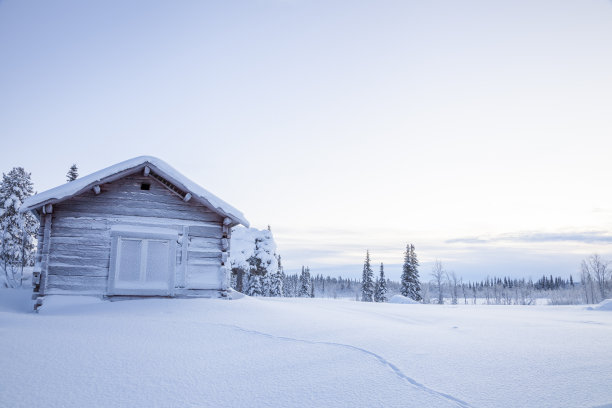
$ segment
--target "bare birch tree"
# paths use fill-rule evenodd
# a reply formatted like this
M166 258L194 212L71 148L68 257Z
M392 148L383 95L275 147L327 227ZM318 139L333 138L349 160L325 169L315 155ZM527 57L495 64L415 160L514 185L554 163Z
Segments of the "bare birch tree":
M436 288L438 292L438 304L444 304L443 293L444 280L445 276L445 272L441 261L436 260L433 265L431 274L432 278L432 282Z
M589 293L590 291L591 303L597 303L594 287L596 283L599 292L600 300L606 299L606 292L607 280L612 274L612 268L610 268L610 262L601 258L599 254L594 254L582 262L581 266L582 274L582 282L585 287L585 292L587 303L589 303Z

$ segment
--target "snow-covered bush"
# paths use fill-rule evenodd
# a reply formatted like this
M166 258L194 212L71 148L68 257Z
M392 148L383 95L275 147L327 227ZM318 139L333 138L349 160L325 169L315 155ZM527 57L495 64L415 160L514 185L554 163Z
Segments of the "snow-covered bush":
M405 304L417 304L420 303L408 297L399 294L392 296L388 303Z
M230 249L230 263L232 270L232 281L236 290L246 293L252 296L268 296L270 291L270 283L273 276L277 271L278 265L278 261L276 257L276 245L272 233L269 229L260 230L253 228L236 227L232 231Z

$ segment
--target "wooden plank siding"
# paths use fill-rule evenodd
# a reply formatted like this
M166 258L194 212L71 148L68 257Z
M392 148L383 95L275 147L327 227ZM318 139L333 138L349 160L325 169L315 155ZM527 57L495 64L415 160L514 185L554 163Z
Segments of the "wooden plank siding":
M177 250L175 270L185 275L174 279L178 287L189 287L190 276L196 280L208 282L205 288L211 288L216 278L221 286L219 275L222 256L221 246L223 217L195 200L186 201L153 178L142 176L140 172L106 184L100 184L100 194L96 195L92 190L54 204L50 235L46 285L49 293L70 291L76 293L106 293L111 256L111 228L115 225L165 228L177 231L179 245L188 245L185 251ZM141 183L151 184L149 190L141 190ZM185 232L189 234L186 240L182 238Z

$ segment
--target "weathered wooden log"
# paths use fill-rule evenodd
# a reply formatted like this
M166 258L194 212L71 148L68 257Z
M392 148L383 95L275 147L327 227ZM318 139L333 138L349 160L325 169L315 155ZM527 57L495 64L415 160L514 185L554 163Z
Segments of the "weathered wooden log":
M106 257L77 256L73 255L65 256L59 256L54 252L50 255L49 264L50 273L56 273L51 270L64 267L71 268L101 268L108 272L108 269L110 260L110 256Z
M189 261L199 259L210 259L215 260L220 263L221 262L222 252L216 252L218 251L213 252L209 251L208 252L202 251L197 251L189 250L188 252L188 256L187 258Z
M108 261L101 266L90 264L77 265L59 264L49 264L49 277L54 276L58 276L69 277L73 276L98 277L102 277L107 278L109 269L108 266Z
M192 237L213 238L220 239L222 236L221 228L218 226L210 227L194 226L190 228L189 232Z
M108 218L127 217L141 216L145 221L147 218L168 219L175 222L194 221L206 221L213 222L219 219L213 214L202 213L198 214L189 211L154 209L146 209L129 206L124 206L116 205L104 212ZM79 207L73 206L66 206L63 210L63 215L70 217L99 217L100 213L94 208L90 208L86 206Z
M106 292L107 282L107 276L98 276L70 275L68 276L48 275L48 289L56 289L75 290L96 292L102 294Z
M56 248L66 248L65 245L76 245L80 247L74 249L77 253L83 250L88 247L101 248L110 248L110 237L107 239L91 240L90 238L81 236L82 237L58 237L52 236L50 239L51 245L52 243L54 252Z
M191 250L200 251L216 251L221 252L221 243L220 239L216 239L197 237L191 237L188 248Z

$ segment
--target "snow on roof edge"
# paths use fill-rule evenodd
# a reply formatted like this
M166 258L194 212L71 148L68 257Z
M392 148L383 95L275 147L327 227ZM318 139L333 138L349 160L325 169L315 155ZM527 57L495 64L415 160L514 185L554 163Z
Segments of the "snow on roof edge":
M215 210L229 217L235 221L247 227L250 225L248 221L240 211L191 180L160 159L152 156L139 156L116 164L45 191L25 199L20 209L20 213L32 210L45 203L62 201L101 183L105 179L118 173L141 166L147 163L174 182L179 183L195 197L205 201Z

